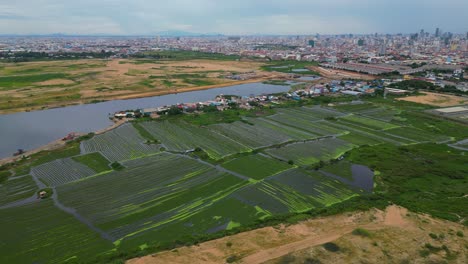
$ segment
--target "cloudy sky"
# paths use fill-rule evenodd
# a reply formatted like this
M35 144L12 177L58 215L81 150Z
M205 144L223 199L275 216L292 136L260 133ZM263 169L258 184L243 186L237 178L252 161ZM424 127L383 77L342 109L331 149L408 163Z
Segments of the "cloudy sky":
M375 33L405 33L416 32L422 29L433 32L437 26L446 31L463 33L468 31L468 0L291 0L135 0L0 0L0 34L48 34L52 33L85 34L149 35L164 31L184 31L202 33L245 34L306 34Z

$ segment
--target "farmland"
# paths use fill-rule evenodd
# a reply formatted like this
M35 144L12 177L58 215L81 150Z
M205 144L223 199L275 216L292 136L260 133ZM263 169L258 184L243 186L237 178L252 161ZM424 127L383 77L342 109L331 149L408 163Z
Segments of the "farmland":
M272 156L285 161L292 161L296 164L303 166L312 165L319 162L338 158L346 152L352 149L355 145L339 139L324 139L315 141L303 143L296 143L280 148L276 148L267 150L266 153Z
M78 262L108 262L206 240L266 225L275 225L282 222L293 222L313 216L382 206L390 201L417 211L460 222L466 218L463 208L466 187L466 152L446 146L467 138L468 128L447 120L438 120L416 108L397 105L390 101L370 100L362 104L341 104L334 107L307 105L300 107L281 107L264 110L268 115L254 117L246 111L217 112L194 116L167 116L160 120L129 123L99 135L92 135L69 143L61 150L39 153L9 168L1 168L0 199L0 231L9 239L8 247L2 244L0 262L44 262L59 263L69 259ZM51 198L38 199L34 197L39 189L51 191ZM229 122L215 122L225 114Z

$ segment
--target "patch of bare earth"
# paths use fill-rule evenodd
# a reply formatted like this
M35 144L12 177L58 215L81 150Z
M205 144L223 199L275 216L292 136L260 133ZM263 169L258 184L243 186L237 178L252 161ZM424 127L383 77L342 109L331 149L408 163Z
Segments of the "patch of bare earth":
M399 100L413 102L422 104L426 104L436 106L445 107L459 105L468 103L468 98L461 97L457 96L441 94L437 93L425 92L422 93L425 95L417 96L410 96L396 99Z
M457 236L455 232L460 231L466 232L466 228L456 223L433 219L427 216L408 212L405 208L390 206L384 211L374 209L369 211L352 213L314 219L297 224L288 226L267 227L203 243L196 246L184 247L130 260L126 263L135 264L178 263L226 263L228 258L236 263L246 263L250 264L261 263L426 263L431 260L443 260L450 259L454 263L463 263L467 256L467 248L468 244L466 238ZM423 251L427 242L436 247L447 246L449 254L444 250L424 256ZM335 243L340 249L336 252L327 251L322 245L330 242ZM357 228L362 228L371 233L369 237L354 235L352 231ZM430 233L443 234L440 239L435 240L428 235Z
M37 85L44 86L62 85L68 85L75 84L75 82L71 80L63 79L52 79L54 80L50 80L36 83Z

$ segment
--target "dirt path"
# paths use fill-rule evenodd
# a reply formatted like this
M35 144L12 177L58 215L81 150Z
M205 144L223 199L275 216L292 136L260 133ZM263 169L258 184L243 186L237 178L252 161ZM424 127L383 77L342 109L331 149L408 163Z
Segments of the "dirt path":
M350 233L358 227L370 230L378 230L390 226L403 228L408 226L409 222L404 219L404 215L406 215L407 209L396 206L389 206L386 210L383 217L383 223L379 222L365 225L351 225L347 227L334 229L319 235L309 236L305 239L295 242L264 250L248 256L242 259L241 263L255 264L259 264L272 259L278 258L293 252L334 241L343 236Z
M301 250L336 240L350 233L358 227L370 230L380 230L390 228L414 229L415 225L406 218L407 210L397 206L390 206L384 211L374 209L368 212L358 212L353 214L341 215L315 219L289 226L269 227L258 229L203 243L197 246L179 248L175 251L168 251L140 258L129 260L128 263L133 264L179 263L224 263L229 256L237 255L240 259L235 263L246 263L250 264L261 263ZM225 246L228 242L232 243L230 247Z

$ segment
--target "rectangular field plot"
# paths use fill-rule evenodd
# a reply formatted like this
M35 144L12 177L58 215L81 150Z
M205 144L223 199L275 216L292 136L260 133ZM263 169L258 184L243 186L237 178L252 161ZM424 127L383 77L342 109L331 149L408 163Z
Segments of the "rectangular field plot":
M280 113L267 117L269 119L282 124L293 127L310 132L311 133L323 136L330 135L338 135L343 133L347 130L342 129L338 129L333 127L328 126L322 121L313 117L311 118L304 117L303 115L299 115L288 112L282 110L278 110Z
M371 129L380 130L384 130L393 128L397 128L398 126L393 124L374 119L360 116L352 115L347 115L349 116L340 117L340 121L344 121L346 123L350 123L370 128Z
M128 124L126 124L100 135L95 136L91 139L82 142L81 148L83 153L88 153L99 152L111 162L132 159L159 152L160 146L158 145L149 145L145 144L146 140L138 132L134 127Z
M240 201L232 197L226 197L216 202L212 205L201 210L197 213L188 217L167 224L159 228L153 229L134 237L123 240L120 246L122 248L129 248L131 249L144 244L148 241L152 241L155 237L159 243L173 241L185 237L189 234L193 236L209 234L231 229L242 226L252 224L257 220L272 215L258 206L257 207L251 206Z
M366 145L370 145L370 146L379 144L385 142L376 138L374 138L361 134L354 132L349 132L351 133L345 135L339 136L339 138L353 144L360 146Z
M269 119L261 118L246 118L247 121L254 124L255 126L259 126L267 129L272 131L272 133L277 133L285 135L288 139L288 141L293 140L300 140L313 139L318 137L317 135L309 132L286 125L279 123Z
M432 133L431 132L415 128L407 127L400 127L398 128L391 129L385 131L386 134L390 134L398 137L402 137L419 142L426 142L424 141L433 142L440 142L450 140L451 138L443 135Z
M98 152L94 152L96 153L91 153L83 155L72 157L73 160L83 164L92 169L96 172L99 173L107 171L111 169L109 165L110 162Z
M303 166L312 165L322 160L324 161L337 158L357 145L355 145L339 139L329 138L310 142L292 144L279 148L268 149L265 152L272 156L288 162L291 160L296 164Z
M371 108L369 109L363 110L359 112L359 115L361 115L372 118L380 120L386 122L390 122L394 117L396 115L400 113L400 111L394 109L378 108Z
M180 121L165 121L161 122L149 122L140 124L156 138L161 141L168 150L182 152L200 147L202 149L213 159L217 160L230 155L250 151L249 148L223 135L216 133L206 128L199 127Z
M13 178L8 180L0 185L0 207L13 202L28 198L33 196L38 188L35 183L31 176L27 175L19 178Z
M232 139L243 144L244 145L254 149L277 144L289 141L291 138L283 133L279 133L273 130L257 125L252 125L242 122L236 122L228 124L218 124L209 126L210 129L216 132Z
M281 172L292 168L292 166L284 162L281 162L266 156L259 154L244 156L227 162L221 165L225 168L229 170L251 178L256 180L260 180L267 177Z
M400 145L411 144L416 143L416 141L386 133L386 131L379 131L368 128L357 124L345 122L330 122L326 121L329 125L338 128L345 129L350 132L356 135L359 135L366 138L372 139L376 141L380 141L396 145Z
M75 161L71 158L66 158L64 159L58 159L51 162L40 165L32 168L31 173L47 185L53 187L65 184L74 181L82 179L96 174L96 172L90 168L82 164Z
M184 219L196 213L248 183L248 182L231 175L220 172L212 167L182 156L164 153L138 160L131 161L124 163L128 168L122 171L110 173L83 181L62 186L58 190L58 198L65 206L73 208L91 222L104 230L115 239L130 237L155 228Z
M72 216L56 208L51 200L44 200L35 203L18 207L0 210L0 231L1 235L0 258L0 263L64 263L68 260L74 263L86 263L94 259L99 254L105 251L111 250L113 247L112 243L101 238L99 234L91 230L85 225L81 223Z
M326 206L342 201L358 194L337 181L331 180L317 173L309 173L297 169L293 169L276 175L269 179L255 184L242 189L233 194L233 197L243 202L252 206L257 206L270 213L302 212L314 208Z

